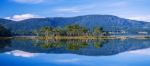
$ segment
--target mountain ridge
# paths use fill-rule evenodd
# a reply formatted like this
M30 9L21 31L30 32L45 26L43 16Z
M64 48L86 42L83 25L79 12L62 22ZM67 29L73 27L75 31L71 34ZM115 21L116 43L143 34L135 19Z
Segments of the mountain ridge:
M113 15L104 15L94 14L90 14L88 15L83 15L77 16L65 17L61 16L63 17L49 17L41 18L43 17L39 18L31 18L18 21L12 20L10 19L0 18L0 21L2 19L3 20L7 20L15 22L20 22L25 20L36 19L42 19L55 18L71 18L78 17L91 16L110 16L119 18L124 19L130 20L133 21L146 22L150 23L149 22L149 21L136 20L127 18L125 18Z
M127 19L118 17L119 16L107 15L83 15L83 16L67 17L55 17L39 18L33 18L20 21L15 21L9 20L7 21L3 20L3 22L0 18L0 24L4 25L6 28L7 26L7 28L12 30L12 32L23 31L30 31L34 30L39 29L42 27L46 26L57 27L64 27L68 25L74 24L78 24L82 26L89 28L87 29L92 29L96 26L99 26L104 28L104 30L113 32L120 31L124 31L132 33L139 32L150 32L150 22L140 21Z

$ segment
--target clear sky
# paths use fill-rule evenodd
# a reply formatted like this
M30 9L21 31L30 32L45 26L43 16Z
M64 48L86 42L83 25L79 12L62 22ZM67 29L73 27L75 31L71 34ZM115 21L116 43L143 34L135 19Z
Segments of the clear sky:
M14 19L14 20L26 18L39 17L58 17L56 16L63 17L75 16L84 15L95 14L110 15L114 15L125 18L140 20L146 21L150 21L150 0L0 0L0 18Z

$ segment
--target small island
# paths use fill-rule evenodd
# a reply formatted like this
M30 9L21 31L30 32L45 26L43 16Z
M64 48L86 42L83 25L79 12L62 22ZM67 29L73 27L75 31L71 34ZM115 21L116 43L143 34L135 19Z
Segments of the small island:
M55 27L55 28L47 26L43 27L42 28L38 30L35 30L34 29L33 34L40 39L98 39L102 38L104 38L102 39L107 38L108 34L106 31L104 31L102 27L96 27L92 29L91 30L85 27L81 26L77 24L71 24L73 25L69 25L65 27Z

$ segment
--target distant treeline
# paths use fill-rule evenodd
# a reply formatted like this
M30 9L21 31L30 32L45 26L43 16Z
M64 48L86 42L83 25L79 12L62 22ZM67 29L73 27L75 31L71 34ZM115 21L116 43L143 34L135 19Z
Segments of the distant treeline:
M1 25L0 26L0 37L8 37L12 35L11 31L7 29Z

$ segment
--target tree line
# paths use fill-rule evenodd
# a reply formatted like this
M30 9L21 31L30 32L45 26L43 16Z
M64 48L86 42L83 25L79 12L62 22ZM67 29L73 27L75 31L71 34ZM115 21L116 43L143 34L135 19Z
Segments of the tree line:
M4 27L5 26L0 25L0 37L8 37L12 35L11 31Z
M42 27L42 28L38 30L34 30L33 33L37 36L102 36L107 34L108 33L104 31L102 27L97 27L93 28L93 30L92 31L85 27L83 27L77 24L71 24L73 25L68 25L68 26L61 28L63 27L55 27L55 28L48 26Z

